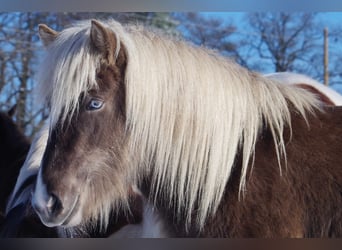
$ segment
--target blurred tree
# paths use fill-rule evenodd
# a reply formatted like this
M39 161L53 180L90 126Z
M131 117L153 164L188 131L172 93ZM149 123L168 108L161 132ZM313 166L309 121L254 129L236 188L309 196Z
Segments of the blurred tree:
M122 23L131 23L136 24L138 23L155 28L160 30L167 34L174 36L179 36L180 34L177 28L179 24L179 22L173 17L172 13L166 12L128 12L124 13L117 13L113 16L114 18Z
M335 25L329 25L328 34L328 60L329 82L329 86L336 86L342 94L342 67L341 63L342 59L342 52L341 43L342 29L339 24ZM323 59L317 55L318 58L316 59L317 63L315 63L317 72L322 72L319 76L319 79L323 81ZM321 56L323 56L323 28L321 31L322 37Z
M237 43L231 38L236 32L236 28L231 22L223 20L224 19L213 17L207 17L200 13L189 12L191 13L178 13L174 14L175 17L180 23L179 27L185 39L189 40L194 43L198 45L207 47L216 50L223 55L228 56L243 65L246 65L245 61L240 55L238 50Z
M0 50L2 51L0 76L2 88L0 89L1 93L1 104L7 106L7 108L15 103L17 104L16 119L17 123L22 130L26 131L27 122L32 119L32 115L29 111L33 108L29 105L28 98L28 94L32 89L32 67L35 63L35 58L34 54L36 49L33 43L38 38L34 35L33 28L33 21L34 21L29 13L0 13L0 26L2 26L0 37L1 43Z
M323 50L324 39L323 32L325 25L329 26L329 85L342 84L341 66L340 62L342 58L341 47L339 40L342 34L342 29L329 23L324 23L319 17L319 13L301 12L284 13L282 12L262 12L245 14L252 31L245 33L243 41L245 46L241 46L243 52L243 56L248 67L257 71L265 72L270 71L276 72L289 71L305 74L322 82L324 77Z
M251 34L245 38L249 41L246 43L253 48L252 52L255 58L255 51L262 61L259 60L249 67L259 70L264 70L261 68L269 63L273 66L275 72L292 71L302 71L306 72L313 70L312 64L317 60L317 54L311 52L316 51L321 51L322 31L316 29L316 13L294 13L272 12L264 12L260 13L251 13L246 15L252 30Z
M0 109L7 109L15 103L18 105L15 119L19 125L28 136L32 136L40 126L42 121L47 116L43 108L35 106L32 92L35 88L34 73L43 50L37 34L37 27L39 23L44 23L58 31L77 20L96 18L101 19L113 18L123 23L139 23L159 29L171 35L184 38L193 42L198 45L208 47L234 59L241 65L261 72L270 71L293 71L306 74L319 80L323 79L323 28L317 20L317 13L286 13L276 12L250 13L245 15L249 26L245 29L236 27L232 22L226 19L215 18L199 13L175 13L127 12L123 13L63 12L54 13L48 12L33 12L31 13L0 13ZM329 45L331 49L329 55L330 84L341 83L341 57L339 39L342 33L341 29L335 28L329 28Z

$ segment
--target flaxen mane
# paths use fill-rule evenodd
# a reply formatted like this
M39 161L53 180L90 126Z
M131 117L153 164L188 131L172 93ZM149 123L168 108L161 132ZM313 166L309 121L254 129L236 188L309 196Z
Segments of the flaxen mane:
M282 135L285 126L291 127L290 105L305 118L307 112L312 113L320 105L313 95L303 90L283 85L246 70L233 62L212 51L190 45L184 42L158 35L140 26L122 26L114 21L107 21L102 24L112 30L116 37L118 46L115 55L123 48L127 55L127 66L125 74L126 102L126 129L132 154L129 167L136 172L137 183L144 176L152 175L152 194L149 198L153 201L159 193L166 192L170 201L175 203L179 213L184 208L189 224L194 208L198 209L197 224L202 227L207 216L215 212L220 202L238 153L242 154L242 169L240 183L240 192L244 193L248 167L253 161L256 142L261 130L266 126L272 132L280 169L287 164L280 164L286 159L285 142ZM96 71L100 65L101 57L92 51L90 44L90 21L85 21L64 30L58 35L57 39L47 50L47 60L43 62L39 79L45 98L51 106L52 127L61 115L63 122L78 109L78 102L83 93L96 86Z

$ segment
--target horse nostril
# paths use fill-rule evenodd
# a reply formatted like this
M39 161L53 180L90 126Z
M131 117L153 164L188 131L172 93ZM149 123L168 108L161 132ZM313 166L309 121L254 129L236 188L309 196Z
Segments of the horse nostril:
M55 195L54 194L50 194L50 195L47 202L46 206L49 213L49 214L53 214L58 215L61 211L63 207L62 204L61 200Z

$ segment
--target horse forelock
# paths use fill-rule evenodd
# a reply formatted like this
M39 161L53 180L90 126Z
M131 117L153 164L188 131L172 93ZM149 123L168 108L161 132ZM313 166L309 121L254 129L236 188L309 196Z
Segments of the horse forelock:
M42 62L37 75L37 79L39 83L39 88L37 92L38 101L49 105L50 109L51 126L54 127L58 120L63 124L78 111L80 99L83 93L87 93L90 89L97 88L96 73L100 66L102 61L102 57L99 53L95 52L90 42L90 21L82 21L60 32L54 42L48 46L45 57ZM115 49L114 56L117 57L120 49L120 42ZM119 41L119 30L113 34L116 35L116 40Z
M282 137L284 126L291 126L291 117L288 103L292 104L305 119L305 111L312 111L320 105L311 93L288 86L283 86L271 80L250 72L211 51L189 45L184 42L167 38L133 26L124 28L114 21L110 21L105 25L111 28L124 46L127 53L127 67L125 73L126 111L126 124L131 157L135 159L135 165L131 167L137 176L152 175L151 184L152 191L150 199L157 199L158 193L166 191L170 203L174 202L179 213L186 213L187 223L191 222L191 215L196 207L198 211L197 223L199 227L203 226L208 215L214 212L219 205L234 165L235 158L239 152L242 156L242 165L240 185L240 192L245 189L247 170L253 156L256 142L261 129L266 125L270 130L273 136L279 163L285 154L285 143ZM79 95L96 86L95 73L101 59L89 49L89 21L79 26L63 31L48 53L47 60L41 69L42 74L40 82L46 90L45 96L51 98L51 107L52 125L61 116L65 119L70 111L76 111Z

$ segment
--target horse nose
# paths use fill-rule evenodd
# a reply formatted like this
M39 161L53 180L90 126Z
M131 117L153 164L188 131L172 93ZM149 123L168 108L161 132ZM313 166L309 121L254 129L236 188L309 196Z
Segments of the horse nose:
M43 224L49 227L52 227L64 225L70 226L76 225L81 222L81 211L78 210L79 194L76 190L75 192L76 187L72 183L67 186L55 181L50 181L47 186L41 175L39 171L36 184L34 188L32 197L31 202L33 208Z
M46 204L46 208L49 214L53 215L57 215L61 212L63 207L62 204L61 200L55 195L54 194L50 194L49 196Z
M47 222L43 224L48 224L49 220L53 220L53 218L57 218L62 212L63 208L61 200L55 194L49 193L42 199L38 200L33 197L32 196L31 203L33 208L38 215L42 220L42 221Z
M55 195L53 194L48 194L47 196L43 201L37 202L36 199L32 199L32 205L36 212L40 214L45 214L50 216L57 215L61 212L63 207L62 204L61 200Z

